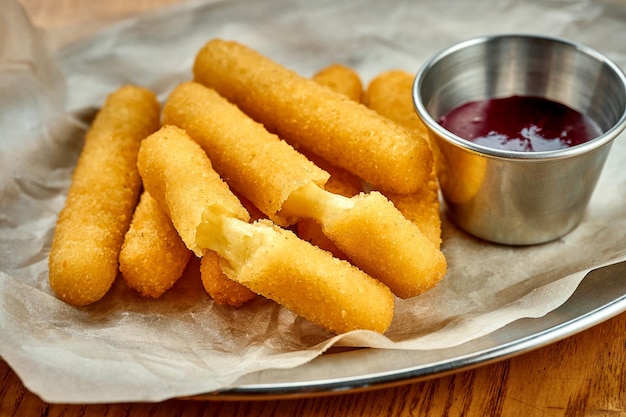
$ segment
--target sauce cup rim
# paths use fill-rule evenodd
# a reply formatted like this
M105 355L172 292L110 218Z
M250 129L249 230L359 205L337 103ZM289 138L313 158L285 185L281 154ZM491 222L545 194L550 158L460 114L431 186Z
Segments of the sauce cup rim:
M424 78L437 63L454 53L473 45L492 42L501 39L512 38L543 40L567 45L576 49L583 53L592 57L606 65L611 69L619 79L624 94L626 97L626 75L617 64L605 55L587 45L574 41L552 36L517 33L509 33L474 37L454 44L439 51L421 66L414 79L412 89L412 96L414 107L418 115L431 131L444 140L467 151L493 158L523 160L546 160L567 158L586 153L605 145L619 136L622 131L626 129L626 106L618 120L607 130L600 135L584 143L563 149L533 152L498 149L477 144L455 134L446 129L431 116L422 100L421 91Z

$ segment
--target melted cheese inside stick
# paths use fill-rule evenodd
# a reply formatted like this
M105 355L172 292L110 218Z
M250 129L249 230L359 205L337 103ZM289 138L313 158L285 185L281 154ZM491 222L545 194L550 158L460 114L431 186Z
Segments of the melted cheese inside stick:
M137 154L142 140L158 128L160 108L156 97L151 91L135 86L124 86L109 95L104 105L95 118L85 138L85 143L75 169L65 205L59 216L49 257L49 284L59 298L72 305L80 306L87 305L99 300L107 293L118 274L120 250L141 190L141 182L136 166Z
M398 210L385 198L376 192L353 200L324 190L316 182L309 165L302 161L302 155L273 135L213 90L196 83L184 83L174 90L164 108L164 120L188 131L190 136L199 143L216 165L216 169L240 193L251 200L269 216L282 219L313 218L320 223L326 236L356 265L391 288L396 295L406 298L420 294L442 278L446 270L445 258L440 250L424 236L416 225L406 220ZM257 203L259 189L265 190L269 195L280 197L280 212ZM373 206L362 202L376 201ZM352 210L359 203L360 210ZM250 169L253 161L256 169ZM318 176L326 179L328 174Z
M311 183L293 192L283 205L283 211L287 214L313 218L321 225L324 233L354 263L367 273L383 282L399 297L408 298L418 295L434 287L445 275L447 264L445 257L436 244L413 223L405 218L389 200L378 192L363 193L351 198L342 197L324 190Z
M279 212L283 203L293 191L311 182L322 185L328 180L329 174L318 167L278 137L270 133L261 125L245 115L233 104L229 102L215 91L197 83L187 82L178 86L171 94L164 108L163 115L164 123L177 126L185 130L207 153L215 169L228 183L235 190L249 200L273 221L282 226L293 224L297 219L282 216Z
M247 212L213 169L204 151L181 129L171 126L166 126L143 141L139 154L138 167L147 190L162 206L188 246L200 252L212 249L223 259L222 269L229 278L268 298L276 301L304 318L339 333L360 329L365 329L383 333L389 326L393 317L394 301L392 293L387 287L347 262L336 259L330 254L300 239L293 233L280 228L268 220L259 220L251 224L247 222ZM179 181L182 175L187 181ZM197 193L201 193L204 197L198 198Z

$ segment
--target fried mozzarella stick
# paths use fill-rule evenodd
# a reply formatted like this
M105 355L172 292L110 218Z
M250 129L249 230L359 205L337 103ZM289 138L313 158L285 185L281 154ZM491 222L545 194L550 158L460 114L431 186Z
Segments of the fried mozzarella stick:
M420 188L428 179L432 164L432 154L426 141L421 137L343 95L321 85L310 79L304 78L241 44L216 39L209 42L198 52L193 69L195 80L214 89L268 129L293 145L317 154L360 177L382 190L400 193L411 193Z
M388 288L347 262L336 259L329 253L307 243L291 232L280 228L270 221L262 219L252 223L247 222L247 212L214 170L205 152L181 129L171 126L165 126L142 142L137 164L146 188L171 217L173 223L188 246L201 252L207 249L215 251L222 260L222 269L228 277L253 291L277 302L302 317L338 333L359 329L366 329L383 333L389 326L393 316L394 299Z
M184 249L193 251L197 256L203 258L200 262L200 275L204 289L217 303L231 305L237 307L254 298L254 293L235 282L229 283L217 264L218 257L195 244L196 226L201 222L203 214L203 208L217 200L235 216L244 221L248 221L250 216L219 178L212 177L213 185L210 189L199 187L203 184L197 182L193 172L188 172L184 170L164 170L165 171L143 178L146 189L156 189L162 182L155 181L160 177L166 177L171 181L190 184L184 191L176 188L171 193L178 191L190 192L190 195L179 196L174 194L170 203L166 206L158 204L168 219L177 220L178 224L172 224L175 232L182 240ZM179 155L172 153L169 157L180 164L185 163L185 155ZM167 275L174 276L173 264L161 266L170 270ZM163 135L172 134L170 129L161 129ZM200 157L200 161L189 161L211 165ZM155 183L147 184L147 180ZM193 189L195 185L199 185L197 189ZM158 280L166 280L165 276ZM155 252L152 256L159 257ZM166 256L164 251L161 256ZM149 274L150 270L143 273ZM175 136L179 133L174 131Z
M139 292L142 296L147 297L157 298L171 288L182 275L192 253L185 245L172 224L170 219L148 192L144 191L135 210L130 227L125 237L120 254L120 270L128 286Z
M171 94L164 108L163 117L165 122L183 128L205 151L222 177L227 179L236 191L247 198L263 211L262 200L257 203L259 187L271 195L282 196L278 203L282 218L312 218L322 225L323 232L356 265L385 284L399 297L408 298L419 294L435 285L445 275L446 259L436 246L379 193L362 194L351 199L324 190L301 162L302 155L290 146L269 146L281 142L278 137L266 131L262 125L254 121L234 105L213 90L194 82L187 82L178 86ZM251 161L263 169L251 169ZM265 215L276 216L274 210Z
M320 224L325 235L357 266L389 287L395 295L404 299L416 296L436 286L445 274L447 267L446 259L437 246L413 223L404 217L388 199L378 192L362 193L350 199L325 191L311 183L292 194L283 206L283 212L314 219Z
M85 137L85 142L75 169L65 205L59 215L49 257L49 280L51 287L59 298L74 306L83 306L101 299L109 289L118 274L120 250L140 193L141 182L136 165L137 154L141 140L159 127L159 105L155 95L146 89L126 85L110 95L97 115Z
M414 131L418 135L428 138L428 134L425 126L419 118L414 108L411 93L414 75L402 70L390 70L380 74L372 80L368 86L365 96L367 106L382 115ZM440 206L438 194L438 184L434 165L428 180L417 192L409 194L384 193L407 218L415 223L437 246L441 246L441 229ZM431 143L431 146L435 152L435 145Z
M363 185L360 179L344 169L333 166L318 156L314 155L305 155L316 165L329 173L330 177L324 186L324 189L332 193L341 195L347 197L352 197L363 191ZM296 224L296 230L299 237L321 248L330 252L336 257L347 260L347 256L324 234L320 224L315 220L311 218L300 218Z

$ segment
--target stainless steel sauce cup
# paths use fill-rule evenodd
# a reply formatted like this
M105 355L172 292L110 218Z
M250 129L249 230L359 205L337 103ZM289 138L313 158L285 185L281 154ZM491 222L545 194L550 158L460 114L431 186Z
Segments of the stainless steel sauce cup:
M587 46L561 39L529 35L507 34L470 39L440 52L422 67L416 76L412 92L416 110L434 139L438 173L446 211L453 221L463 229L478 237L501 244L522 245L543 243L563 236L580 223L613 141L626 126L626 77L617 65L603 55ZM444 114L466 102L514 95L538 96L562 103L588 116L598 124L603 133L591 141L565 149L541 152L505 151L478 145L449 132L437 122Z

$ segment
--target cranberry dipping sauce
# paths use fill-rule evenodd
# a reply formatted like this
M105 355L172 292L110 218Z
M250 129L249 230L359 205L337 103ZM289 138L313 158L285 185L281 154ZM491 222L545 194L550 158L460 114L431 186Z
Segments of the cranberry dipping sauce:
M507 97L478 100L465 103L444 114L438 121L444 128L461 137L477 144L492 148L524 152L537 152L564 149L584 143L602 134L600 127L589 117L563 104L542 97L514 95Z
M626 127L626 76L618 66L602 54L584 45L563 39L530 35L507 34L474 38L454 45L438 53L418 70L412 91L416 112L427 127L434 150L439 182L446 214L463 230L479 238L500 244L517 245L539 244L560 238L574 229L581 221L614 140Z

